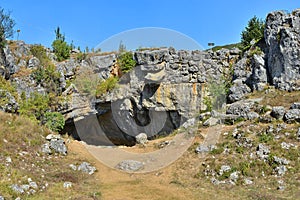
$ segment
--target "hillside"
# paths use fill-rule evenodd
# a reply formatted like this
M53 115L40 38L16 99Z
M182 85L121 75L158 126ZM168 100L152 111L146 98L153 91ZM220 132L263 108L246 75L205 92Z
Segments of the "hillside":
M64 43L70 55L65 57L52 50L39 45L27 44L22 41L11 41L1 50L0 65L0 133L1 137L0 144L0 178L0 199L46 199L213 199L300 199L299 187L300 183L300 65L299 61L300 37L300 9L288 13L278 11L268 14L264 27L264 36L258 40L252 40L247 48L240 50L235 44L204 51L177 50L171 47L140 49L132 52L123 50L119 52L81 52L75 49L71 50L68 45Z

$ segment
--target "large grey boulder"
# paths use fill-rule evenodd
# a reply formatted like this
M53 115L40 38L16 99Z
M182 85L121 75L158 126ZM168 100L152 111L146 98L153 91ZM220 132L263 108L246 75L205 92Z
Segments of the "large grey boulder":
M67 155L67 148L64 141L61 137L60 135L59 135L50 134L46 136L47 143L43 144L41 148L41 151L44 153L48 154L52 154L52 151L55 151L53 152L61 154L63 155Z
M288 122L291 122L300 121L300 109L292 109L288 110L285 114L283 119Z
M242 117L246 119L248 119L248 115L253 107L254 103L252 102L242 101L238 101L240 102L236 102L229 105L226 111L226 114L236 115Z
M78 166L77 170L80 171L81 171L90 175L94 174L96 170L96 168L89 163L85 162L83 162Z
M168 49L164 48L166 49L161 49L152 51L150 50L138 51L134 53L134 57L138 65L149 64L156 64L160 63L164 61L168 61L169 59L169 53Z
M229 102L233 103L234 102L241 100L245 97L245 95L250 93L251 91L251 90L245 83L244 85L240 79L239 81L235 81L237 82L229 89L229 93L228 98Z
M271 112L271 116L277 119L282 119L285 113L285 108L282 106L276 106L274 107L273 107Z
M110 54L108 55L98 55L92 56L86 61L88 65L88 67L90 67L93 73L95 73L99 74L99 77L103 79L106 79L110 77L113 69L113 67L116 62L117 58L116 54Z
M61 153L59 154L66 155L67 153L67 148L63 139L60 139L56 140L52 140L50 141L50 145L49 145L51 149L52 149L57 153Z

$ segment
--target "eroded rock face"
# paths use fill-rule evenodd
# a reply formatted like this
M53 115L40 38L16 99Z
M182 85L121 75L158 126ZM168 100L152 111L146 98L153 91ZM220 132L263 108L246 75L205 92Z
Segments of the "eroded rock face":
M206 94L206 88L205 84L209 81L218 82L225 71L229 66L229 62L235 62L239 55L239 50L221 50L216 52L186 51L182 50L178 51L172 48L149 51L151 50L134 52L134 58L136 59L137 65L133 71L122 76L119 82L119 87L101 98L95 100L94 104L74 93L73 96L73 104L70 112L66 112L75 119L76 133L81 139L90 144L100 145L115 144L121 144L132 145L136 142L135 137L141 132L146 134L150 139L155 136L168 134L181 125L187 120L192 118L199 113L203 104L203 99ZM103 79L103 71L111 72L116 57L111 56L102 58L90 59L82 64L89 67ZM82 135L86 130L90 130L88 135Z
M271 83L275 85L275 87L284 90L300 90L300 58L299 60L300 52L300 42L299 44L300 36L300 9L294 11L290 14L285 13L282 11L273 12L268 15L266 20L265 33L265 39L267 47L267 64L271 81Z

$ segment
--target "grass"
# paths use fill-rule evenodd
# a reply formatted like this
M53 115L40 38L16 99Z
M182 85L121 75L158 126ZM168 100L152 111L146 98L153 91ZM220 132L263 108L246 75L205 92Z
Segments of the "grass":
M19 196L10 189L10 185L18 182L25 183L29 176L40 185L49 184L48 188L31 196L23 195L21 199L121 199L125 197L129 199L213 199L299 199L300 175L299 148L300 144L295 135L300 124L288 124L281 130L266 134L269 124L254 123L245 121L225 127L227 135L222 134L216 149L212 152L200 157L195 153L195 149L204 139L197 136L194 143L182 157L170 166L157 172L136 175L136 174L129 175L103 167L99 169L100 173L96 177L87 175L71 170L68 165L72 163L77 165L88 158L84 153L80 156L71 149L68 156L55 155L50 157L36 155L45 137L50 131L25 118L0 112L0 150L0 193L8 199ZM228 180L231 172L240 171L239 178L235 186L227 184L213 185L210 181L210 176L204 175L204 170L208 169L218 171L222 165L229 165L233 169L218 179ZM274 169L277 165L274 161L274 155L283 157L291 161L288 166L288 170L283 177L274 177ZM250 152L255 154L258 143L262 143L270 148L271 154L267 161L250 158ZM253 146L249 147L239 146L232 134L232 130L237 127L242 136L251 139ZM291 147L288 151L281 148L281 142L296 144L298 148ZM283 180L287 188L283 191L277 191L278 180ZM250 177L254 184L247 186L243 184L243 179ZM8 155L13 159L13 165L5 166L5 160ZM73 182L73 187L66 189L62 187L65 181ZM261 102L270 101L272 97L269 92ZM275 120L272 124L275 130L282 122ZM299 93L292 92L285 95L296 98ZM279 101L283 101L287 97L274 97ZM161 140L166 140L166 138L160 138L152 143L154 144ZM23 151L29 153L24 155L18 154ZM205 132L205 128L200 128L200 132ZM142 148L140 152L148 152ZM285 105L290 107L290 101ZM46 170L43 174L40 169ZM100 176L101 185L98 179ZM152 145L150 147L156 150ZM229 153L226 149L230 149ZM138 193L134 191L142 191Z
M224 148L228 148L231 150L227 153L218 154L214 153L208 154L203 162L206 164L199 165L198 170L193 177L199 181L207 180L210 183L210 177L203 174L209 165L209 169L218 172L222 165L227 165L231 166L231 170L222 174L216 179L223 180L227 180L231 173L235 171L240 171L239 177L236 187L227 189L232 186L225 185L211 186L216 192L224 193L228 189L227 197L234 191L239 193L238 199L283 199L290 198L295 199L299 198L299 191L297 188L300 184L300 164L299 157L300 153L298 148L292 147L288 150L281 148L281 142L291 143L299 147L300 142L294 138L299 125L295 124L288 124L287 127L273 133L265 133L270 124L257 124L253 125L250 121L246 121L239 125L239 131L246 133L241 137L249 137L253 142L253 147L248 147L238 146L235 139L232 136L231 132L237 125L231 126L231 131L226 130L230 134L223 135L217 145L217 149ZM258 143L263 143L270 148L271 152L267 161L265 161L258 159L251 159L249 154L253 153L255 154ZM274 170L279 164L274 161L274 156L283 157L291 161L289 165L287 165L288 170L284 176L280 177L274 176ZM243 185L243 178L247 177L249 177L254 181L254 185L247 186ZM278 180L283 180L286 187L285 191L277 191ZM280 121L272 124L275 129L281 125ZM290 135L285 135L287 129L290 133ZM280 135L279 139L274 138L275 135ZM221 195L217 195L217 199L221 197ZM209 190L206 186L204 190ZM262 174L264 171L264 177Z
M71 154L66 156L56 155L56 154L49 156L40 152L40 148L43 143L45 143L45 136L51 133L48 129L27 118L21 117L16 115L0 112L0 151L0 194L6 198L4 199L13 199L19 196L23 199L65 199L69 198L76 199L100 199L101 193L99 190L100 186L97 180L92 176L77 171L73 171L69 166L69 164L76 164L86 160L77 155ZM28 184L27 179L31 178L43 191L37 191L35 195L17 194L9 187L13 184ZM62 188L65 181L69 181L73 183L73 187L69 189ZM6 163L6 157L11 157L12 163ZM47 182L49 186L45 189L42 188Z
M290 92L282 91L275 89L269 89L267 93L265 92L267 91L256 91L249 95L248 97L249 99L254 98L259 98L263 96L263 98L261 102L260 101L260 105L281 106L282 106L289 110L290 105L295 102L299 102L300 96L300 91L292 91Z
M21 66L23 67L20 67L20 70L14 74L13 73L13 77L19 77L19 78L23 77L27 77L31 75L32 71L31 69L24 67L26 66Z

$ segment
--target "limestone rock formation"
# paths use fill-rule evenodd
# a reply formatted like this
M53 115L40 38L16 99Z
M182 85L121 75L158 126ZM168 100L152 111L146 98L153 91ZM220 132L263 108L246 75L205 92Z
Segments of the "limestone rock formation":
M299 42L300 38L300 20L299 13L300 15L300 10L298 9L289 14L282 11L273 12L268 15L266 20L265 33L265 40L267 47L267 65L269 73L270 80L272 84L274 84L276 88L283 90L300 90L300 84L299 80L300 76L300 61L299 57L300 53L300 46Z

